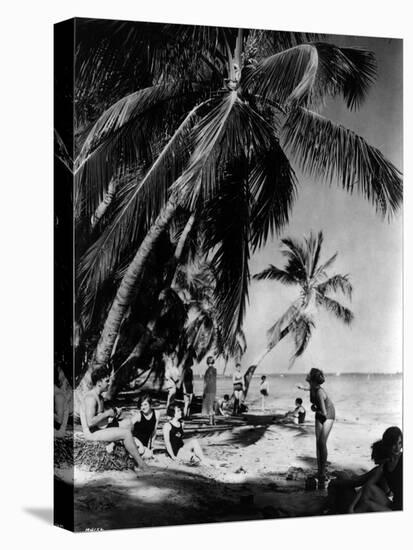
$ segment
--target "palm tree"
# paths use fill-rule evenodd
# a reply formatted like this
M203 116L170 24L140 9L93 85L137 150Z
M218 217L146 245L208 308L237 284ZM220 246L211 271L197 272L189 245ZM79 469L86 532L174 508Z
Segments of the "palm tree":
M168 26L154 50L156 59L165 61L156 64L151 84L118 100L101 114L88 133L75 162L76 208L79 218L90 219L105 195L114 176L137 163L145 174L126 187L117 187L108 209L111 213L80 262L78 284L82 293L93 297L104 282L125 258L131 258L106 317L91 368L108 362L122 322L133 295L139 292L145 265L157 240L168 230L179 212L198 220L213 219L204 225L203 253L212 257L217 274L216 294L224 340L232 341L241 328L248 296L248 255L286 225L295 198L297 183L291 162L298 163L302 171L328 182L335 181L350 193L357 191L371 202L382 215L392 215L402 201L401 174L379 151L353 132L324 118L321 114L323 102L329 97L341 96L350 110L359 107L375 77L375 60L371 52L310 41L315 37L301 34L251 31L236 29Z
M248 370L246 375L249 382L256 369L262 361L280 341L290 333L294 339L294 351L291 361L291 366L295 359L303 354L310 340L315 324L314 315L318 308L322 308L332 314L339 320L348 325L352 322L354 315L349 309L329 295L340 291L351 300L352 286L349 280L349 276L340 274L328 275L327 271L333 264L337 257L337 253L322 264L320 258L323 239L321 230L316 237L312 234L301 242L291 238L285 238L281 240L284 247L281 252L286 259L286 265L281 269L272 265L252 277L256 280L274 280L289 286L298 286L300 291L299 296L276 322L268 329L268 340L267 347Z

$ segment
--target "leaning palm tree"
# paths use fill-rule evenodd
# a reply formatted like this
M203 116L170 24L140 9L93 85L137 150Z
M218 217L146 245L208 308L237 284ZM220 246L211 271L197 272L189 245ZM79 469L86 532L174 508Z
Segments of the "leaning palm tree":
M341 96L350 110L359 107L375 77L375 60L370 52L311 41L314 37L284 33L196 27L169 27L171 44L161 44L156 53L165 48L168 69L152 75L152 84L120 99L101 114L88 133L75 162L76 205L79 218L91 218L117 173L137 162L144 170L144 175L125 188L119 188L111 200L109 220L80 261L78 284L82 292L93 296L125 257L130 260L103 325L91 369L109 360L123 319L133 296L138 292L148 258L157 241L170 227L179 212L201 221L207 212L216 212L233 232L217 231L214 223L207 223L204 253L211 255L216 267L220 317L224 338L230 340L241 328L248 295L248 259L250 253L287 224L298 186L291 163L297 163L303 172L340 185L349 192L358 192L372 203L381 214L390 215L399 207L402 197L400 173L379 151L353 132L324 118L321 113L326 98ZM179 70L170 70L179 59ZM177 48L181 56L173 56Z
M272 265L252 277L256 280L273 280L289 286L297 286L299 290L299 296L276 322L268 329L268 342L266 348L248 370L246 374L248 383L256 369L262 361L283 338L290 334L293 338L294 350L291 360L291 366L295 359L303 354L310 340L315 324L315 312L321 308L331 313L339 320L348 325L352 322L354 316L352 312L338 301L331 297L331 293L335 293L339 291L350 299L352 295L352 287L348 275L334 274L329 276L328 272L337 257L337 253L324 262L320 259L323 240L323 235L320 231L316 237L312 234L301 242L291 238L285 238L281 241L283 245L282 253L286 260L285 266L281 269Z

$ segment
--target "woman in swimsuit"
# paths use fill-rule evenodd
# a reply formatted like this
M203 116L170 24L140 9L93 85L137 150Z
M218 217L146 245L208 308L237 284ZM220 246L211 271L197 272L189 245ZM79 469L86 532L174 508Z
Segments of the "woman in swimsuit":
M326 473L326 467L328 454L327 447L327 441L335 419L335 410L334 405L324 389L321 386L325 380L323 372L320 369L312 368L306 378L306 380L310 385L310 400L312 404L312 409L315 413L316 453L317 451L318 477L318 483L319 489L325 489Z
M131 418L132 428L132 433L143 458L152 458L153 456L152 450L159 420L159 412L154 410L152 407L152 401L149 395L143 394L140 399L140 410Z
M184 443L183 414L181 407L177 405L171 405L166 412L171 421L165 423L163 430L164 439L167 451L172 460L177 461L181 461L187 463L198 463L210 466L217 466L219 462L206 458L197 439L192 439Z
M234 405L233 414L235 415L240 412L240 406L242 402L243 394L245 387L244 377L241 371L241 364L237 363L235 367L235 371L233 375L233 383L234 401Z

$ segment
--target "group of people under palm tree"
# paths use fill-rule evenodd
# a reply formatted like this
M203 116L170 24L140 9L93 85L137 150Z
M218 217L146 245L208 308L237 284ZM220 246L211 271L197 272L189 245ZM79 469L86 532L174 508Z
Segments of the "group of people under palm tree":
M150 396L146 394L141 395L138 403L137 410L127 417L122 418L122 409L114 407L105 408L104 400L102 395L107 391L110 381L110 373L106 367L100 367L93 372L92 381L93 387L84 397L83 403L80 409L80 416L83 432L86 440L107 443L106 451L112 452L114 443L121 441L134 460L138 469L146 469L145 459L153 458L153 447L161 414L152 407L152 401ZM167 406L166 413L168 420L163 427L163 432L165 447L170 458L175 461L196 462L215 467L216 462L206 457L199 442L194 438L184 442L183 417L183 408L175 402Z

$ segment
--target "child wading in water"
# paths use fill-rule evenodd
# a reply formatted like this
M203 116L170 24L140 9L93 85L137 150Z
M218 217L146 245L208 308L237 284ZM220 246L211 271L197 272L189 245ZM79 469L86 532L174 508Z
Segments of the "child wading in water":
M265 409L265 398L268 397L269 393L269 385L265 375L261 376L260 390L261 398L261 410L264 411Z

